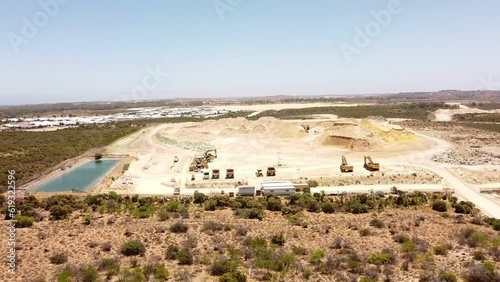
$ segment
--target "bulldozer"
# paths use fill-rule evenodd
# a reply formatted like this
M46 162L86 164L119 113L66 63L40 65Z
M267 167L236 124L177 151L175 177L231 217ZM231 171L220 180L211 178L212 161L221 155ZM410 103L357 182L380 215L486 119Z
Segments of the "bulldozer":
M234 170L232 169L228 169L226 170L226 174L225 178L228 179L233 179L234 177Z
M217 159L217 150L215 149L211 149L206 151L205 151L204 155L207 162L213 162L216 157ZM213 155L212 153L213 151Z
M345 156L342 156L342 164L340 166L340 171L343 172L353 172L353 166L348 164L347 160Z
M220 177L220 173L219 169L213 169L212 172L212 177L210 178L215 179L219 179Z
M379 163L374 163L371 157L369 156L364 156L364 168L370 171L379 171L380 167Z
M261 169L258 169L255 174L257 178L258 177L263 177L263 174Z
M269 176L276 176L276 171L274 167L268 167L266 175Z

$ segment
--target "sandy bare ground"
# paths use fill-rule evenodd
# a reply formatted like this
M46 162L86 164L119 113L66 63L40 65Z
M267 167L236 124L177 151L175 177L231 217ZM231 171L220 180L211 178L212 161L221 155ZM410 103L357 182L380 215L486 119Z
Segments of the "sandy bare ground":
M315 107L329 107L333 106L342 107L352 107L362 105L371 105L368 103L359 104L345 103L289 103L287 104L267 104L245 105L233 105L210 107L219 110L232 110L257 111L259 112L269 110L297 109Z

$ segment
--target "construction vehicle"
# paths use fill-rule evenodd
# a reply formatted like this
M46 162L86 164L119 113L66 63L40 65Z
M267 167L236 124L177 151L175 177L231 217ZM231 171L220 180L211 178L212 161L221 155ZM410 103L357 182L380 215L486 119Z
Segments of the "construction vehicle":
M234 177L234 170L232 169L228 169L226 170L226 174L225 178L228 179L233 179Z
M258 169L255 174L257 178L258 177L263 177L263 174L261 169Z
M203 176L203 180L209 180L210 178L209 172L207 171L205 171Z
M204 157L195 157L190 166L189 169L190 172L198 171L202 169L207 169L208 167L208 163Z
M210 178L215 179L219 179L220 177L220 173L219 169L213 169L212 172L212 177Z
M269 176L276 176L276 171L274 167L268 167L266 175Z
M215 149L211 149L206 151L205 150L204 156L207 162L213 162L216 157L217 159L217 150ZM212 153L213 151L213 155Z
M179 162L179 160L177 156L175 156L174 159L174 163Z
M175 187L174 190L174 194L172 195L180 195L180 187Z
M342 156L342 164L340 166L340 171L343 172L353 172L353 166L348 164L347 160L345 156Z
M380 167L379 163L374 163L371 157L369 156L364 156L364 168L370 171L379 171Z

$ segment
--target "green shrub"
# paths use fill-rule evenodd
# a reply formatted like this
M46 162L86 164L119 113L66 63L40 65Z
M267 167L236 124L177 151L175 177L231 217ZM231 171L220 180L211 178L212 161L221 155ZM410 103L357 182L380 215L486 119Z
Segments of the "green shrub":
M174 233L186 233L188 230L188 225L185 224L179 221L179 222L174 223L170 228L170 231Z
M72 282L73 272L71 269L66 269L57 275L57 282Z
M299 246L292 246L291 249L293 253L293 254L298 255L306 255L307 253L307 249L303 247Z
M367 236L371 235L371 231L369 230L370 229L364 228L359 230L359 234L362 236Z
M322 261L320 260L326 256L324 255L326 255L324 250L319 249L319 250L314 251L310 256L309 258L309 262L313 264L318 264L318 263Z
M242 218L249 219L254 219L263 220L264 218L264 211L260 208L252 208L250 209L238 209L235 211L235 215Z
M440 212L446 212L447 210L447 203L444 201L438 200L440 201L437 201L433 202L432 207L433 210Z
M129 240L122 245L121 249L121 253L126 256L132 256L143 255L145 252L145 247L143 243L141 241L137 240Z
M436 255L443 255L443 256L447 255L448 249L446 246L442 245L437 245L433 247L433 250Z
M49 212L50 210L51 219L54 220L61 220L65 219L72 213L73 209L68 205L60 206L62 205L54 205L56 206L51 206Z
M84 218L84 224L86 225L90 225L92 221L92 217L89 215L85 215Z
M323 202L321 208L324 213L331 214L335 212L335 206L332 202L326 201L327 202Z
M82 269L81 269L79 275L80 273L81 280L79 281L86 282L93 282L98 281L99 277L98 273L95 267L93 266L87 266Z
M283 246L285 245L285 238L282 232L281 234L277 235L273 235L271 239L271 242L276 245Z
M96 153L94 156L95 160L101 160L103 156L104 155L100 153Z
M196 191L194 194L194 198L193 203L197 204L201 204L205 202L206 201L208 197L205 194L201 193L200 193Z
M466 201L460 201L460 202L455 204L454 206L455 210L455 213L468 214L472 213L473 210L475 206L472 202Z
M224 225L220 223L212 221L206 221L203 226L202 231L208 231L210 232L221 231L224 229Z
M12 219L16 220L15 225L16 227L20 228L24 228L32 226L32 225L35 221L35 218L30 216L17 215Z
M360 282L376 282L379 280L372 278L371 278L367 276L363 276L359 281Z
M169 201L165 208L167 212L177 212L179 211L180 203L176 200L173 200Z
M154 265L153 270L153 275L155 279L155 281L167 281L169 276L169 272L167 268L166 268L164 264L162 264L158 263Z
M392 264L395 260L394 256L390 254L386 253L378 253L371 255L368 259L368 263L378 265Z
M370 226L373 226L377 228L384 228L385 226L384 222L382 220L378 219L372 219L370 222Z
M165 221L169 219L170 217L170 213L164 208L160 208L157 213L158 219L160 221Z
M106 271L106 273L107 277L111 277L118 274L120 269L120 265L118 260L113 258L105 258L101 260L98 265L98 270L101 271Z
M220 277L219 278L219 282L246 282L247 280L246 276L241 272L236 270L236 271L229 272L224 274Z
M65 263L68 261L67 255L64 253L58 253L56 254L55 254L49 258L51 263L57 265Z
M453 273L449 271L442 271L438 276L439 280L443 282L456 282L458 281L456 275Z
M407 254L411 254L415 252L416 246L415 242L414 242L410 240L404 242L401 247L402 251Z
M178 245L174 244L170 244L167 248L165 256L166 259L171 260L175 260L177 257L178 252L179 254L180 249Z
M216 276L221 276L227 273L231 273L232 272L237 271L238 264L237 262L233 260L220 259L215 261L214 261L212 265L210 267L210 271L211 275Z
M193 262L193 256L191 252L186 248L184 248L180 250L176 256L176 258L178 261L180 265L191 265Z
M393 236L393 240L398 243L403 244L405 242L410 241L410 238L408 236L400 234L398 234Z
M267 198L267 202L266 206L267 210L274 211L282 211L283 207L283 205L280 198L276 196L268 196Z
M500 275L499 273L495 271L495 266L494 262L486 261L480 264L474 265L470 268L468 273L465 275L465 279L463 279L467 282L472 282L495 281L500 281Z

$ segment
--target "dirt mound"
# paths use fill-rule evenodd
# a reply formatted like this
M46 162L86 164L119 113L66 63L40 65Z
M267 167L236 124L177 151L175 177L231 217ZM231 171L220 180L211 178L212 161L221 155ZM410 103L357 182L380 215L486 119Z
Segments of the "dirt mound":
M261 124L259 124L255 126L251 131L252 134L257 134L266 132L266 128Z
M238 134L248 134L249 132L249 131L243 124L238 130Z
M367 140L361 139L356 139L347 137L337 136L327 136L323 138L322 145L327 146L334 146L348 148L354 150L370 149L370 144Z
M229 136L233 135L238 134L238 131L232 128L226 128L222 130L221 130L218 135L221 136Z

